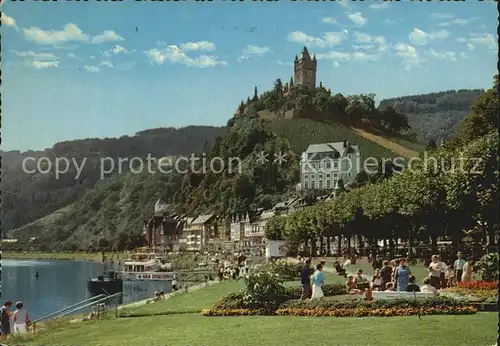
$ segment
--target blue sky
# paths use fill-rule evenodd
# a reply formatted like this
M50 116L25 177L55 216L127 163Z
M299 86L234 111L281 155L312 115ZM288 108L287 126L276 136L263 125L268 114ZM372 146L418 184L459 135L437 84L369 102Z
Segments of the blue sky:
M490 87L497 60L497 11L494 4L475 1L461 2L403 2L389 4L375 1L324 3L296 2L258 3L246 2L178 3L96 2L78 3L72 2L45 3L29 2L3 3L2 30L2 150L44 149L56 142L73 139L130 135L143 129L194 124L224 125L234 112L239 102L252 94L254 85L262 92L270 88L278 76L287 82L293 72L292 60L305 44L318 57L318 79L335 93L354 94L374 92L378 99L452 89Z

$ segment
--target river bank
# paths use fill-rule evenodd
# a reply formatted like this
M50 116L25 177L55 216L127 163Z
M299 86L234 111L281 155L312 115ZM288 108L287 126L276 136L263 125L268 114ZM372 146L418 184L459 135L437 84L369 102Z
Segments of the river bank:
M102 263L103 256L102 253L73 252L65 253L67 252L10 252L2 251L2 259L17 260L45 260L50 261L54 260L79 261L89 261ZM105 260L123 260L129 258L129 253L105 253Z

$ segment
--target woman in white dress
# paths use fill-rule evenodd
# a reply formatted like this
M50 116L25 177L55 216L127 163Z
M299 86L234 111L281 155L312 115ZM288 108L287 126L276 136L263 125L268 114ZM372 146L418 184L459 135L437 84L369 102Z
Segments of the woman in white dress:
M473 273L472 269L474 264L474 259L471 257L469 257L463 267L463 271L461 279L462 280L460 281L467 282L473 281Z
M13 324L13 334L22 334L27 333L27 326L29 325L30 321L28 313L23 308L23 303L21 302L17 302L15 306L16 306L16 309L12 316Z
M322 298L324 295L322 289L322 285L324 284L324 280L323 265L319 263L316 267L316 271L314 273L312 277L312 291L311 300L317 298Z

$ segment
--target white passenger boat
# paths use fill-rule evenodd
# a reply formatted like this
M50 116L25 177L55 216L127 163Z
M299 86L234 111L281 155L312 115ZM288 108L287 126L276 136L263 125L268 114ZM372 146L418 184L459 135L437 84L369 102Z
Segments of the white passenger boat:
M174 280L174 275L171 271L170 273L171 267L170 263L166 262L165 258L154 253L137 253L132 256L132 259L123 260L122 273L122 280L169 280Z

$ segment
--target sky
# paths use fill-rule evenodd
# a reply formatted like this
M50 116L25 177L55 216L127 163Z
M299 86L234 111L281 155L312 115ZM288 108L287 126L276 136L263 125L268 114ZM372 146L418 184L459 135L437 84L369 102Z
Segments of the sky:
M255 85L261 93L272 88L277 77L287 82L293 74L293 58L306 46L318 59L317 82L321 81L335 93L350 94L375 93L378 99L455 89L491 87L497 61L497 10L494 2L420 2L416 1L386 2L377 1L297 2L233 2L229 1L205 2L100 2L92 0L88 2L10 2L2 4L2 150L38 150L51 147L57 142L85 138L121 137L149 128L194 125L225 125L241 101L252 95Z

